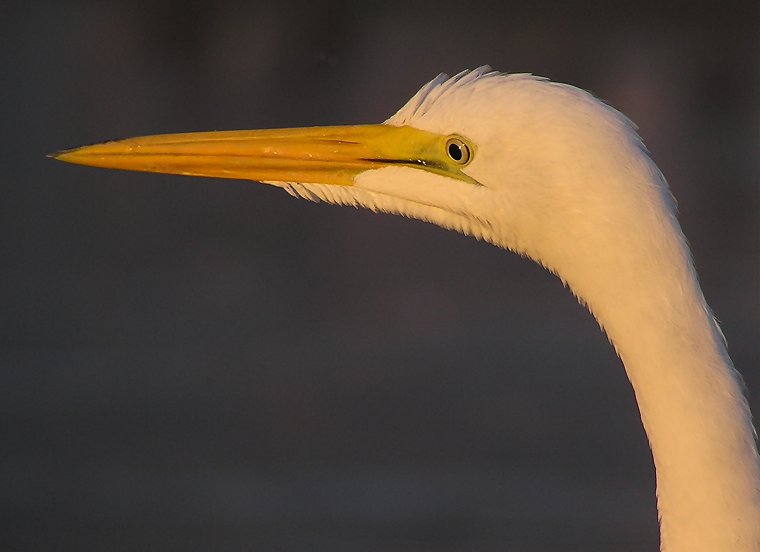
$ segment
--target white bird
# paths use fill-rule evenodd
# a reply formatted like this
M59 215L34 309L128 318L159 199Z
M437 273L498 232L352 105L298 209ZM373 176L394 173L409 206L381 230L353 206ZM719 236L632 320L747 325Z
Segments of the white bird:
M467 234L526 256L558 275L597 319L618 352L633 388L655 463L661 550L668 552L760 552L760 465L749 408L719 329L705 301L664 177L649 157L630 120L581 89L524 74L506 75L484 67L449 78L442 74L427 84L383 125L162 135L98 144L56 154L57 159L80 164L134 170L256 180L282 187L294 196L404 215Z

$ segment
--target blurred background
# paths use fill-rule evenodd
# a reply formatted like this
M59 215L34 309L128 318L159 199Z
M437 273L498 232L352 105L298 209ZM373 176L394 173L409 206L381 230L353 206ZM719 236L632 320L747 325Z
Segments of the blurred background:
M620 362L593 319L556 279L523 258L420 222L295 200L278 189L242 182L114 172L64 165L45 158L50 151L113 138L164 132L382 122L434 75L487 64L506 72L531 72L590 90L638 122L640 132L675 193L706 295L722 324L736 365L744 373L754 411L760 414L760 191L760 10L757 3L461 2L189 2L169 1L11 2L0 8L2 198L0 216L0 549L16 551L39 550L516 551L654 551L658 541L652 463L632 393Z

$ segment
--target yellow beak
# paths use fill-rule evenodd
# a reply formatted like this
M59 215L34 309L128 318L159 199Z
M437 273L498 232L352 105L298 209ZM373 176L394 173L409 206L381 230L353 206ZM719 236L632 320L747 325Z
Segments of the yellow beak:
M399 165L418 168L464 180L470 180L446 155L446 137L411 127L410 126L373 125L239 131L206 132L147 136L86 146L53 154L57 160L91 166L139 171L261 181L315 183L351 186L357 174L390 165Z

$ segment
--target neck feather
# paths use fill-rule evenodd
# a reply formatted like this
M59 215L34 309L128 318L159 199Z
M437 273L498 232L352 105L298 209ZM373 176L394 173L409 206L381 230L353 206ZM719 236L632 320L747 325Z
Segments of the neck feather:
M637 196L606 202L609 208L599 219L588 213L580 213L597 230L590 236L570 236L575 248L566 243L565 256L553 267L595 315L620 355L636 396L642 420L651 446L657 477L657 499L661 528L661 547L664 552L760 552L760 468L751 417L738 373L734 369L719 330L703 297L685 240L663 190L664 182L652 178L649 183L634 186Z
M589 305L604 327L623 361L634 390L655 463L662 550L667 552L726 551L760 551L760 472L749 410L738 375L735 371L691 269L683 255L681 261L661 264L665 269L656 275L643 273L640 267L630 266L617 272L623 296L612 310L599 305L597 298L589 299Z

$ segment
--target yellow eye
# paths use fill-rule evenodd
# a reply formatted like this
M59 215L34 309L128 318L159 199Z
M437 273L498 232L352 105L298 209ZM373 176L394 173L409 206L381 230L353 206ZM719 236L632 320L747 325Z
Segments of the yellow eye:
M461 165L465 165L471 160L471 151L467 144L461 139L457 137L450 137L446 143L446 150L449 157L452 160L456 163Z

